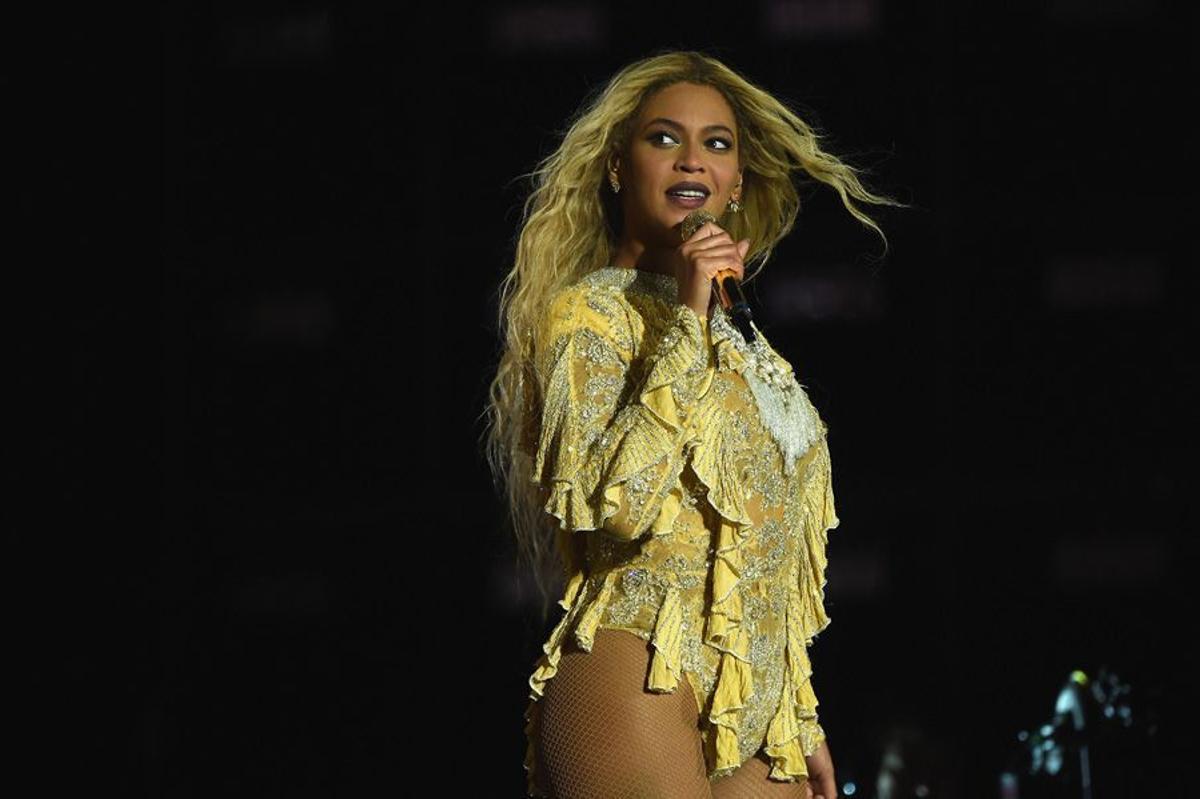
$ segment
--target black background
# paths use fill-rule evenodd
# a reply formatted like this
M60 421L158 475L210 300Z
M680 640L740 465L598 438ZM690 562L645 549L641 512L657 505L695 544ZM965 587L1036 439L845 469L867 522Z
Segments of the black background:
M1185 588L1192 571L1179 546L1194 532L1184 386L1196 376L1183 334L1194 250L1188 160L1185 13L1168 3L1059 3L452 6L386 11L367 5L171 2L159 8L157 47L135 65L76 25L5 79L30 111L14 128L44 156L12 160L26 183L17 200L47 227L31 260L40 291L17 351L32 356L16 391L33 402L38 468L23 475L48 493L36 526L13 525L49 565L25 620L64 678L37 675L43 740L94 766L95 782L150 796L522 795L526 682L546 633L531 584L517 573L479 442L486 388L496 358L496 285L511 265L524 181L584 96L627 62L665 48L704 49L804 111L872 187L914 207L868 210L888 234L890 253L825 190L808 193L796 228L750 291L765 330L793 364L829 427L840 527L831 533L828 608L834 622L813 650L816 686L840 781L872 796L882 741L895 724L920 729L941 747L955 796L995 796L999 774L1019 753L1018 734L1048 720L1069 671L1111 668L1131 684L1138 729L1097 748L1097 797L1176 784L1170 767L1188 737L1177 699L1187 690ZM770 34L802 10L815 32L788 38ZM127 269L136 249L152 270Z

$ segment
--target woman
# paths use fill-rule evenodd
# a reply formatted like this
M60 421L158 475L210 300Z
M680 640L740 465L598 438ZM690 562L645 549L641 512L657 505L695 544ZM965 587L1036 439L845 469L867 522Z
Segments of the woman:
M807 648L829 622L824 607L826 530L837 527L824 425L785 361L759 332L748 344L714 297L712 278L723 271L743 279L747 258L764 262L800 211L792 174L799 170L836 190L852 216L881 231L851 200L901 205L863 189L853 169L822 150L817 133L788 108L711 57L691 51L659 54L623 68L574 120L557 151L540 164L500 306L507 341L489 397L488 460L506 487L519 547L538 577L550 558L564 568L563 613L535 667L526 717L528 786L531 797L823 797L836 797L832 755L818 718ZM716 217L682 241L681 221L699 207Z

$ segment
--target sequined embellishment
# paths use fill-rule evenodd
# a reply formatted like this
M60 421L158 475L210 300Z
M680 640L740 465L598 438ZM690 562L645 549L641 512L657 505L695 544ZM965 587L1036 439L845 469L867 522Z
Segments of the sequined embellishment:
M623 289L631 287L672 303L678 303L678 290L676 277L670 275L631 268L615 267L605 267L590 272L585 278L593 283Z
M752 320L751 324L758 335L753 343L748 343L720 305L713 309L710 326L714 333L726 337L747 363L742 373L759 409L761 421L779 449L786 474L793 475L795 464L821 436L823 431L818 414L790 366L770 348L763 333ZM611 286L639 289L668 301L677 301L677 280L672 275L622 267L604 267L589 274L590 279Z
M805 762L824 742L807 648L830 621L824 611L826 532L837 525L822 422L787 362L761 334L758 346L748 344L719 307L698 327L690 310L680 305L674 276L609 266L586 274L548 317L547 350L538 360L544 403L533 455L545 510L562 524L555 543L569 576L560 605L565 612L549 637L530 680L530 705L525 718L530 796L537 796L535 773L537 737L534 706L557 671L568 638L589 652L599 629L621 629L640 636L653 650L644 689L662 693L691 687L696 701L708 779L730 775L758 751L770 757L772 780L803 780ZM655 404L638 408L638 390L657 369ZM708 347L698 346L697 332L704 332ZM614 504L621 513L604 515Z
M753 395L763 424L780 450L786 474L791 475L794 471L795 464L824 433L818 415L802 386L798 383L790 366L770 348L757 325L751 320L752 327L758 335L753 343L748 343L721 307L716 306L710 323L715 335L725 336L747 362L742 374Z

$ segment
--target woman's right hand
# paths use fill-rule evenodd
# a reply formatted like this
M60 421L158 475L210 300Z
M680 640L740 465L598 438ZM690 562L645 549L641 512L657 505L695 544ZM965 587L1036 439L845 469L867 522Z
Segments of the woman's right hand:
M700 317L707 318L714 291L712 280L720 271L731 271L737 280L742 280L744 273L744 259L750 244L749 238L735 243L728 233L713 222L706 222L675 250L675 272L679 289L679 302L689 306Z

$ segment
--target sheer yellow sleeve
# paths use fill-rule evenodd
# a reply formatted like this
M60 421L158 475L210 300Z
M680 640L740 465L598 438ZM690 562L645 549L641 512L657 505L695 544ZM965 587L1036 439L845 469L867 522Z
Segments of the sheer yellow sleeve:
M544 489L546 511L556 517L562 530L602 530L618 538L630 541L649 531L653 534L669 532L682 507L683 493L679 478L688 445L695 438L694 408L713 380L716 364L707 322L683 303L672 305L661 334L636 326L621 297L610 292L579 286L564 291L549 305L542 341L548 346L538 361L538 377L542 392L542 418L531 478ZM635 346L649 348L634 370Z

